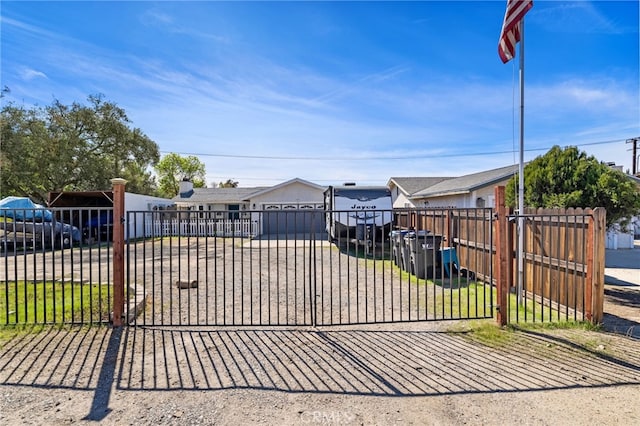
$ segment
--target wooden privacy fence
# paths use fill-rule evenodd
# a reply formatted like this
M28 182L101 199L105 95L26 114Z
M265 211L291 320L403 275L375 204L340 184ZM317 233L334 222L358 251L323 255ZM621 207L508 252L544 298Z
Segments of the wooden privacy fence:
M516 321L529 320L528 316L534 317L557 314L560 318L571 319L585 319L598 323L602 321L604 296L604 258L606 223L605 209L595 209L525 209L523 216L523 228L524 238L523 248L522 289L517 287L518 280L517 255L518 246L517 235L517 216L511 215L508 230L507 262L511 266L508 276L511 291L515 291L522 304L527 308L527 301L532 309L527 309L515 311Z
M462 269L472 272L474 277L485 282L495 282L493 260L495 252L495 246L493 229L494 221L494 208L476 208L462 209L439 208L435 209L408 209L395 212L395 225L402 229L410 229L418 231L426 230L433 234L442 236L442 248L455 248L458 266Z
M499 323L526 321L583 320L601 323L603 316L604 286L604 257L606 222L606 214L603 208L587 209L526 209L521 217L508 210L504 203L504 187L495 187L496 208L460 209L400 210L395 213L396 225L404 229L425 230L443 237L443 247L454 248L460 269L470 271L476 279L491 283L497 287L498 319ZM518 229L519 218L523 219L522 277L520 286L518 263Z

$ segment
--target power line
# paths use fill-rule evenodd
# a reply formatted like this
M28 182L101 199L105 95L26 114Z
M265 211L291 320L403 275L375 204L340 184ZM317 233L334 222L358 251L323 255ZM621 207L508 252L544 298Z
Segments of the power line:
M402 156L366 156L342 158L323 156L274 156L252 155L226 154L202 153L166 151L161 150L160 153L174 153L180 155L187 155L201 157L233 158L242 159L279 160L319 161L360 161L383 160L400 160L423 159L455 158L464 157L471 157L493 155L512 154L513 150L501 151L465 153L443 154L408 155ZM572 145L577 147L586 146L590 146L625 142L624 138L615 140L602 141ZM534 152L547 151L551 147L535 148L525 149L525 152Z

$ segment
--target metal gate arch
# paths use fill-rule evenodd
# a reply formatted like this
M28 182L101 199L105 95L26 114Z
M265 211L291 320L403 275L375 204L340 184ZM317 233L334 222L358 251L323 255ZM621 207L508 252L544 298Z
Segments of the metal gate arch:
M493 317L493 289L491 283L472 281L461 274L447 276L445 265L438 261L436 251L423 251L411 261L432 265L435 278L422 275L416 270L404 271L394 257L394 241L378 233L375 241L357 242L355 232L330 241L325 233L315 232L314 223L325 218L325 210L300 211L311 224L311 232L303 234L294 232L274 235L251 235L234 226L225 234L208 231L217 227L197 226L201 233L180 234L175 227L158 226L158 222L170 219L167 212L127 212L126 285L129 295L145 295L147 301L143 312L133 319L133 323L139 325L184 326L325 326L481 318ZM183 221L199 222L198 212L175 212ZM146 234L136 237L132 232L143 229ZM419 235L417 244L426 243Z

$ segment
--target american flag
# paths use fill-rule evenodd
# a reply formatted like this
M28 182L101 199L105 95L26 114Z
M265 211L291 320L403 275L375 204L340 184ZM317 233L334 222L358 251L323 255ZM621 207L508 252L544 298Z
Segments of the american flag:
M520 30L521 22L524 16L533 6L533 0L507 0L507 6L498 47L498 52L503 63L506 63L515 56L515 46L520 40Z

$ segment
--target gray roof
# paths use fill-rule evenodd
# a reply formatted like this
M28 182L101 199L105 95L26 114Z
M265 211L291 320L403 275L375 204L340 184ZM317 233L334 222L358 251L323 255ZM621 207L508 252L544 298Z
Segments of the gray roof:
M409 195L412 195L418 192L426 189L445 180L452 179L454 177L393 177L389 179L389 183L394 183L398 187L405 193Z
M491 185L508 178L513 175L518 171L518 165L512 165L500 168L467 175L456 178L445 180L416 193L414 193L412 198L423 198L433 196L440 196L464 193L468 193L472 191L486 186Z
M182 197L179 195L173 198L172 201L177 202L204 203L223 204L238 203L247 200L255 193L262 191L268 187L238 187L236 188L194 188L190 197Z

